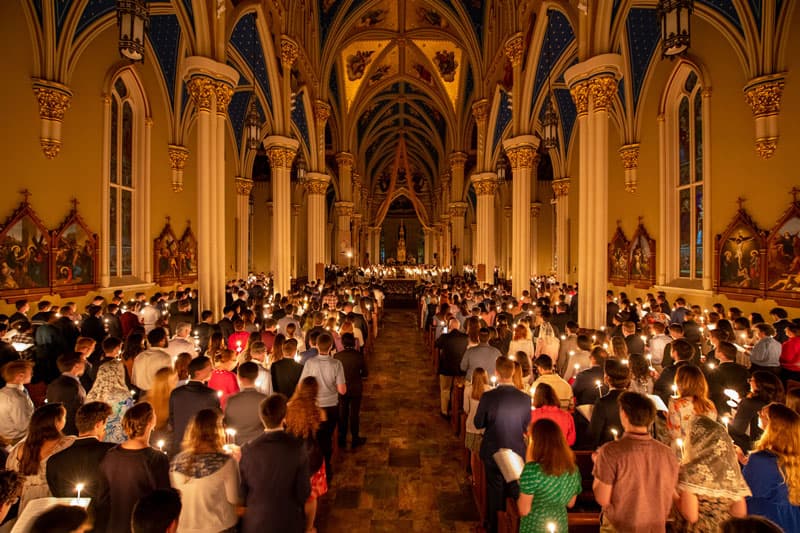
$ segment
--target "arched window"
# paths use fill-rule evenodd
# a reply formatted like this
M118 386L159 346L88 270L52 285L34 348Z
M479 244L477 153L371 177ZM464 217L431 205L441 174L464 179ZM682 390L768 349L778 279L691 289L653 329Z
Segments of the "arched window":
M709 112L707 100L710 96L708 84L696 66L684 60L675 67L662 98L659 129L662 152L661 178L662 182L660 237L659 284L706 290L711 290L711 259L713 255L712 242L709 237L709 225L710 169L707 146L703 141L709 137Z
M109 185L109 226L107 235L109 246L109 274L113 279L133 275L133 260L132 245L134 217L133 208L133 199L136 192L133 181L133 140L134 136L133 111L127 89L122 79L117 77L111 97L110 152Z

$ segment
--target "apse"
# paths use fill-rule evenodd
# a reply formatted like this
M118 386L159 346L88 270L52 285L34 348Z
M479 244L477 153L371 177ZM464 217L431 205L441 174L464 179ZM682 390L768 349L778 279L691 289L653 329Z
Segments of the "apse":
M424 263L424 240L422 225L410 200L404 196L398 196L390 205L387 215L382 226L382 237L381 258L384 263L390 260L398 261L398 244L401 222L404 227L406 262Z

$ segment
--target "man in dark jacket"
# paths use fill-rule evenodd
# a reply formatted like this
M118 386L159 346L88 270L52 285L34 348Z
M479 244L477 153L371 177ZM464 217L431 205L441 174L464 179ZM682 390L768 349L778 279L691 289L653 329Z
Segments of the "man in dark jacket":
M211 376L212 368L210 359L204 355L192 360L189 365L190 380L186 385L179 387L172 391L169 402L169 424L173 429L173 437L169 447L172 456L179 452L184 433L192 417L202 409L220 409L219 397L216 392L205 384Z
M590 359L591 367L578 373L572 385L573 394L575 398L575 406L579 405L594 404L607 390L604 384L604 375L603 368L605 361L603 355L605 352L600 348L596 348L591 351Z
M749 391L750 371L742 365L736 363L737 349L733 343L722 341L715 352L719 364L715 367L708 365L704 367L709 388L709 397L715 404L718 413L722 415L731 413L731 407L727 405L728 397L723 393L728 388L736 391L743 400Z
M242 533L302 533L305 529L304 505L311 492L308 454L302 444L283 430L283 424L286 414L286 397L280 394L273 394L261 403L259 411L266 430L260 437L244 445L240 462L241 488L245 508L242 520Z
M460 364L468 344L468 336L459 330L460 323L454 318L449 321L446 332L439 336L434 345L439 349L439 359L438 368L440 392L440 411L442 416L447 418L454 377L464 375L460 368ZM460 406L451 406L456 410Z
M348 425L351 433L351 447L355 448L362 445L366 442L366 438L361 437L359 433L360 427L360 409L363 390L362 380L367 377L368 371L363 354L355 349L356 341L353 333L344 333L341 339L344 350L335 354L334 358L340 361L344 367L345 379L347 386L346 395L339 395L339 405L338 443L341 448L345 448Z
M80 353L72 352L58 357L57 364L62 374L47 386L46 399L48 403L62 403L66 410L66 423L63 432L68 435L77 435L78 431L75 422L76 413L85 400L86 392L80 382L80 378L85 370L86 364Z
M668 346L671 348L671 358L675 363L664 368L659 378L654 385L654 394L660 397L666 405L668 404L669 398L673 394L672 387L677 370L680 366L689 365L694 355L695 351L691 344L684 339L677 339Z

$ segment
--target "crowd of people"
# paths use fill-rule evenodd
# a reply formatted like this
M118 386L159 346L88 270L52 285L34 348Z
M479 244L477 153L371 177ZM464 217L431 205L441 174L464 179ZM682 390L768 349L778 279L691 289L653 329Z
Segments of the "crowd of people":
M111 533L216 532L314 532L317 500L326 493L334 472L335 447L357 449L367 440L360 432L361 383L367 376L366 360L376 337L384 297L379 287L366 283L309 282L284 295L273 293L269 277L253 276L228 284L226 307L216 323L210 311L198 310L195 291L183 288L148 298L138 293L129 299L119 290L109 302L99 296L80 314L72 303L59 307L42 300L31 317L29 302L20 300L13 316L0 316L0 413L0 434L5 470L0 471L0 531L8 532L20 521L33 533L98 531Z
M590 497L600 513L600 531L640 532L675 531L706 532L729 531L800 531L800 339L800 320L790 320L784 308L772 308L768 322L758 312L746 316L741 309L715 304L710 310L688 304L682 297L670 303L663 292L632 300L624 293L608 292L606 324L582 325L577 322L577 288L541 277L518 299L501 286L480 286L474 283L428 284L419 291L420 326L427 331L437 353L442 417L464 413L465 440L473 482L481 484L486 508L481 510L485 529L494 533L508 498L515 500L522 532L568 531L568 511L583 492L576 456L589 454L593 462ZM509 450L524 467L509 475ZM464 385L463 402L455 405L453 389Z

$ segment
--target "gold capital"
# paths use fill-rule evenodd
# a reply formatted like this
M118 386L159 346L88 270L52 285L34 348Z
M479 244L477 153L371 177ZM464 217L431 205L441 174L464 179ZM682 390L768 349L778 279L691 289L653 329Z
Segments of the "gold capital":
M479 122L484 121L488 118L489 104L488 99L484 98L475 102L472 106L472 110L475 120Z
M290 68L295 62L299 53L299 49L297 44L294 40L284 34L281 38L280 46L281 50L281 61L284 68Z
M52 139L40 138L40 146L44 154L47 159L53 159L57 156L60 151L61 145L61 140Z
M517 146L506 150L512 170L530 169L534 167L538 159L538 155L534 149L530 146Z
M183 171L190 152L185 146L170 144L168 147L168 153L172 170Z
M272 146L267 149L267 155L270 161L270 166L274 169L291 169L296 151L293 149L287 147L277 146Z
M745 88L745 99L750 106L754 117L761 117L780 113L781 100L785 82L784 78L771 79L773 78L752 80Z
M477 196L492 196L496 193L498 186L497 180L494 176L480 177L473 176L472 182Z
M576 106L578 117L588 113L589 95L589 81L583 81L570 87L570 93Z
M198 111L204 111L209 112L211 111L216 90L214 80L205 76L195 76L186 81L187 91Z
M341 168L344 167L348 167L352 168L354 164L354 157L352 153L346 152L338 152L335 156L337 165Z
M38 101L40 118L59 122L63 120L65 113L70 106L72 94L66 87L59 84L54 85L44 81L37 81L34 85L33 90Z
M235 177L235 183L238 196L239 195L245 196L249 196L252 190L255 182L251 179L243 177Z
M337 216L344 217L348 217L353 214L354 207L352 202L336 202L334 205L335 212Z
M467 161L467 154L463 152L454 152L450 154L449 159L450 164L453 171L459 170L463 170Z
M454 202L449 205L451 217L459 219L465 215L467 210L467 202Z
M523 55L524 44L523 33L516 33L508 39L504 45L504 50L506 55L509 59L513 67L521 66Z
M570 185L570 178L563 178L552 181L552 187L556 198L568 196Z
M778 137L764 137L756 140L755 143L755 147L757 152L762 159L767 159L771 157L774 153L777 147Z
M594 105L594 110L606 111L613 100L614 95L618 92L618 84L615 76L601 76L590 79L590 90Z
M541 208L542 204L538 202L536 202L531 204L530 209L530 213L531 217L536 218L538 218L541 212Z
M329 178L324 178L320 176L311 177L307 176L306 177L303 182L303 186L308 195L313 195L311 194L323 195L327 192L329 180Z
M218 114L225 114L232 97L234 91L233 87L226 83L221 81L216 81L214 88L215 88L216 102L216 110Z
M635 170L638 168L640 144L629 144L621 147L618 151L625 170Z
M327 121L330 116L331 109L329 104L321 100L317 100L315 106L315 116L318 121L323 123Z

